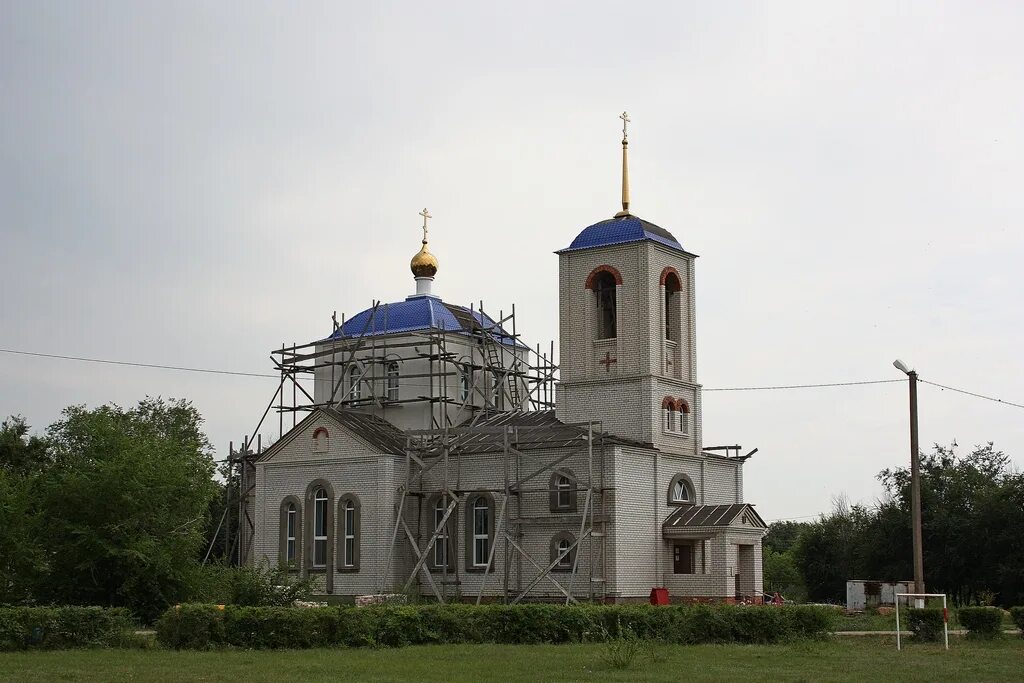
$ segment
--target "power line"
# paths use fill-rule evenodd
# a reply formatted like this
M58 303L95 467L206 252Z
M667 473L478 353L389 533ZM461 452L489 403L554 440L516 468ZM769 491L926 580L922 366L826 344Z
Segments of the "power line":
M812 388L836 387L881 384L907 381L900 379L888 379L886 380L879 380L827 383L790 385L763 386L747 387L711 388L703 388L704 392L715 391L749 391L782 390Z
M279 379L280 375L259 373L147 363L43 353L0 348L0 353L46 358L115 365L233 376ZM872 385L895 383L907 381L902 379L875 380L805 384L757 386L715 388L704 387L702 391L711 392L787 390ZM920 382L959 393L1013 407L1024 409L1024 404L1017 403L921 379Z
M1024 408L1024 404L1020 404L993 397L988 396L932 382L918 378L920 382L941 388L983 399L1018 408Z
M268 378L279 378L278 375L222 370L218 369L198 368L123 361L51 354L7 349L0 349L0 352L4 353L28 356L58 359L105 364L192 372L225 375Z

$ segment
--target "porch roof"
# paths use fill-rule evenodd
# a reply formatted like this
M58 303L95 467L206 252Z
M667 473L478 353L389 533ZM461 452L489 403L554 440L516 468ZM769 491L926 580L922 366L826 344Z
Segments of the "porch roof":
M748 512L756 523L763 529L768 526L749 503L742 504L716 505L685 505L674 511L663 523L663 530L678 529L693 527L728 527L744 512Z

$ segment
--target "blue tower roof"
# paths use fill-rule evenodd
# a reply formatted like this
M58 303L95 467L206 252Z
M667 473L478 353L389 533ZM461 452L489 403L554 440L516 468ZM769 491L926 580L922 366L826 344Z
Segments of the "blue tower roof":
M326 340L430 330L437 330L468 335L485 328L502 344L525 347L488 316L477 311L443 302L440 298L429 295L417 295L400 302L381 304L375 309L367 309L350 318Z
M589 226L579 233L570 246L555 253L561 253L589 248L651 240L680 251L685 251L672 234L660 227L637 217L629 215L624 217L607 219Z

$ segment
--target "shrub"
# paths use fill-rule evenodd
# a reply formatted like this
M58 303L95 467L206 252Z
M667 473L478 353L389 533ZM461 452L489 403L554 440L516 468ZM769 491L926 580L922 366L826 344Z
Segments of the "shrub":
M32 648L53 649L84 647L115 646L126 642L133 629L133 621L129 612L123 608L77 607L15 607L11 608L0 608L0 651Z
M629 639L679 643L771 643L789 639L823 637L831 626L832 613L813 607L656 606L554 605L476 605L445 605L290 608L228 606L222 610L210 605L184 605L167 611L157 623L158 640L167 647L200 649L224 645L257 649L298 648L341 645L394 647L428 643L559 643Z
M286 569L279 567L270 567L265 563L257 566L245 567L234 570L230 603L235 605L257 607L290 606L297 600L308 600L312 594L313 581L311 577L300 577L290 574Z
M215 605L183 604L167 610L156 622L157 640L164 646L176 649L206 649L224 644L225 640L223 613L222 609Z
M907 612L907 618L908 626L915 639L923 641L937 641L943 632L944 625L943 610L938 608L910 608Z
M828 607L814 606L783 606L780 610L788 622L791 637L799 639L818 639L826 637L835 627L839 615L837 611Z
M956 611L960 624L968 630L969 637L988 639L1000 636L1002 629L1002 610L996 607L964 607Z
M1011 618L1016 627L1021 630L1021 637L1024 637L1024 607L1018 606L1010 609Z

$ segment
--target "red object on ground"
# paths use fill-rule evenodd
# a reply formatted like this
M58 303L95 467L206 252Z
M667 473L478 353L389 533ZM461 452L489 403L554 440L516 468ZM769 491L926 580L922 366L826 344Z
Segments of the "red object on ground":
M650 604L655 605L669 605L669 600L667 588L652 588L650 595Z

